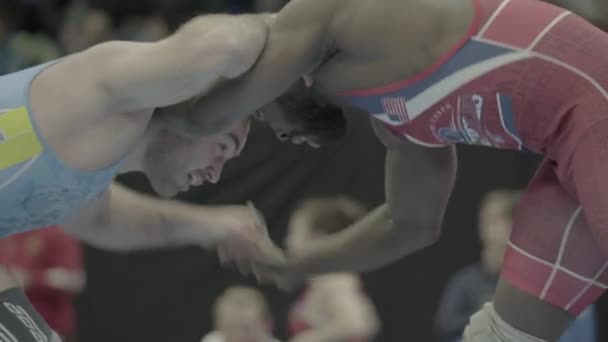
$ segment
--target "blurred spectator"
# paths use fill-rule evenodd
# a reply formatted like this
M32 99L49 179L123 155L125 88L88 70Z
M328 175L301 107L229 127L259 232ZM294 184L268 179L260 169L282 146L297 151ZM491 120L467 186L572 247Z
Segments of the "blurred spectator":
M273 321L266 300L261 292L254 288L246 287L231 287L225 291L223 295L219 297L216 302L214 314L216 331L209 334L203 338L202 342L279 342L272 337Z
M379 323L373 305L365 294L361 281L357 275L346 273L322 275L311 279L306 290L290 311L289 318L289 334L292 342L317 341L371 341L377 332ZM304 202L294 213L290 221L287 242L289 252L296 255L299 251L305 249L310 242L338 232L346 228L366 214L366 210L359 204L347 198L335 198L333 199L315 199Z
M151 15L147 16L130 17L124 21L119 30L118 38L124 40L144 42L148 42L157 41L164 38L169 35L170 31L168 23L162 16Z
M69 54L84 50L92 46L113 39L113 23L109 14L102 10L92 8L87 5L80 2L74 2L66 11L61 27L59 35L60 43L65 53Z
M0 75L11 73L34 65L40 64L59 57L59 50L55 44L43 35L33 34L22 31L19 29L22 7L18 1L0 1Z
M254 11L257 12L275 12L281 9L288 1L286 0L255 0L254 3Z
M65 233L59 227L52 227L13 236L0 240L0 263L6 266L25 289L28 297L34 306L52 328L67 339L73 338L76 330L75 317L73 302L74 297L82 290L85 280L82 261L82 252L80 243Z
M519 200L520 192L509 190L496 190L488 194L483 198L479 213L479 233L482 246L481 257L481 263L474 264L459 271L450 278L441 299L435 321L435 335L443 342L457 342L461 340L461 335L472 314L479 310L484 304L492 299L502 266L504 255L509 238L513 221L513 214ZM582 314L579 318L560 340L562 342L590 342L595 341L595 316L594 309L592 308Z

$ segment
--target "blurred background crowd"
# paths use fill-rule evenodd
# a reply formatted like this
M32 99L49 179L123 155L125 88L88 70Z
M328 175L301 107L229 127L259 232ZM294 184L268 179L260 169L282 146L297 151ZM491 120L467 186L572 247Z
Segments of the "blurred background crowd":
M253 279L241 277L236 271L219 267L215 254L196 248L128 254L113 254L82 245L57 228L38 231L0 240L0 262L8 266L27 291L29 298L52 326L71 341L96 342L170 341L239 342L302 341L457 341L470 315L491 297L499 273L513 214L520 194L538 163L536 156L459 146L460 175L445 220L443 236L438 244L379 271L363 275L337 274L311 279L305 287L289 293L257 285ZM317 150L277 142L269 128L254 124L245 152L227 165L221 182L180 195L180 200L204 204L242 203L251 199L266 216L272 238L291 248L345 228L383 200L384 149L374 137L367 118L353 113L350 117L349 134L340 142ZM195 15L222 12L238 13L279 10L287 1L281 0L0 0L0 76L73 53L110 39L150 41L161 39ZM562 341L608 341L608 336L599 322L606 314L601 303L582 315ZM139 191L152 193L143 176L133 174L121 177L121 182ZM327 337L311 336L313 331Z

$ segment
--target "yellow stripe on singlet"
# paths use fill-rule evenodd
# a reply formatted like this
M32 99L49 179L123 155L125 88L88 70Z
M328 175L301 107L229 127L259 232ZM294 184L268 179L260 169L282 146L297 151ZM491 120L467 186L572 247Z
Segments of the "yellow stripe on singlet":
M4 169L9 167L26 161L40 154L44 150L33 127L28 113L25 107L20 108L12 109L0 114L0 169Z

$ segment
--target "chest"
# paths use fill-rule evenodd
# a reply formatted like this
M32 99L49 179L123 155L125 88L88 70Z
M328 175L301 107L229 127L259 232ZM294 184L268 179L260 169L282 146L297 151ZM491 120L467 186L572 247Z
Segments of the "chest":
M85 205L97 199L107 188L112 181L120 163L98 172L88 172L71 169L53 155L45 151L24 163L18 164L0 171L0 236L6 236L34 229L63 223L68 219L79 212Z

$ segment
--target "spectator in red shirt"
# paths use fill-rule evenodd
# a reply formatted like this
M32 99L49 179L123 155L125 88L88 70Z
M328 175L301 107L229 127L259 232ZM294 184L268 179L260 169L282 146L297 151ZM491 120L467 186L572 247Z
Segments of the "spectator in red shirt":
M67 339L72 339L75 334L75 314L73 304L74 297L80 292L84 285L84 275L80 242L64 233L59 227L53 227L11 236L0 240L0 263L8 268L13 275L26 290L26 294L33 305L52 328Z

